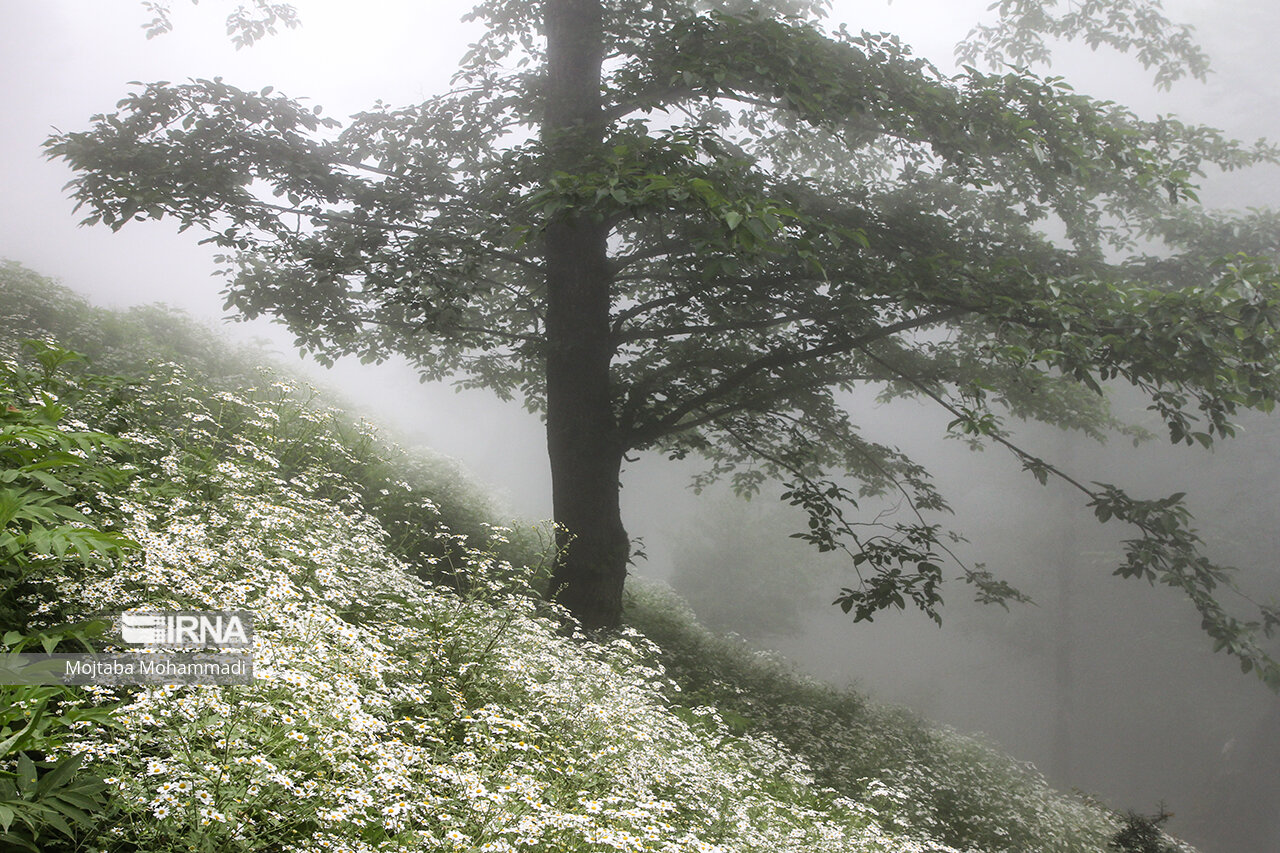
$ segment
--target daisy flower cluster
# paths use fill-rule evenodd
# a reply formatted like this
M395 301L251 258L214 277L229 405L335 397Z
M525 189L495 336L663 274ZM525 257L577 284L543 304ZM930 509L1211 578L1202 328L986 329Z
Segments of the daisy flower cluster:
M651 582L633 586L630 619L661 647L660 658L687 700L709 704L735 729L747 726L756 737L768 733L789 753L806 761L815 782L857 802L887 832L920 840L936 839L958 849L1012 853L1031 850L1059 853L1096 853L1105 850L1121 825L1116 813L1088 798L1054 791L1034 766L1016 761L980 739L926 723L904 709L876 705L855 692L799 676L784 660L752 650L741 638L714 634L698 623L688 605L667 586Z
M634 589L640 627L594 643L564 631L566 615L536 596L548 534L488 526L467 509L468 489L422 485L440 466L385 447L367 423L351 424L308 388L259 372L250 387L211 384L176 363L156 363L126 391L77 393L74 413L88 428L113 431L129 443L116 466L133 474L129 485L102 498L98 513L141 548L123 560L49 578L43 589L49 615L145 609L250 610L254 615L254 680L248 684L86 689L84 702L120 703L112 726L79 726L60 748L107 781L117 810L105 817L92 847L105 853L139 850L214 853L368 853L388 851L530 853L850 851L854 853L1002 853L1031 849L1069 853L1101 850L1118 823L1098 806L1050 793L1039 779L975 741L862 709L852 715L828 695L782 677L772 661L723 653L680 605L651 588Z
M427 583L387 547L388 531L362 507L363 488L341 473L345 452L337 441L326 455L276 455L297 448L280 424L307 429L312 447L332 412L303 409L279 386L260 392L205 392L176 365L159 365L133 409L145 413L129 429L138 475L112 508L142 551L110 572L64 579L56 595L89 613L144 607L252 611L254 618L254 683L141 688L127 694L115 728L86 731L71 747L112 784L124 816L103 833L102 848L317 851L427 850L566 851L911 850L918 842L884 833L874 811L815 787L806 767L773 740L736 734L710 707L674 714L667 698L672 688L650 643L633 631L597 645L564 636L559 615L519 586L520 571L494 553L508 532L494 527L483 542L450 534L450 562L468 578L464 591Z

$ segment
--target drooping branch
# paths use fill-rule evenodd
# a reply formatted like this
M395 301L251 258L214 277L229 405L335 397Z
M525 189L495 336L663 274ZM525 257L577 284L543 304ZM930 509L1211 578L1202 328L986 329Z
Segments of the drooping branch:
M988 419L974 419L973 414L951 403L926 383L906 373L868 348L861 349L866 356L910 384L957 419L952 424L961 423L1009 450L1042 485L1050 475L1070 485L1088 498L1088 504L1100 521L1118 520L1135 526L1143 536L1126 542L1126 562L1114 571L1118 576L1140 578L1179 588L1191 601L1202 619L1202 627L1215 642L1215 650L1224 650L1238 659L1245 672L1252 670L1273 690L1280 691L1280 664L1260 646L1259 637L1272 638L1280 628L1280 615L1273 607L1260 605L1241 590L1230 577L1235 569L1214 564L1200 553L1204 542L1190 526L1191 516L1183 503L1183 492L1155 500L1136 500L1114 485L1096 482L1093 489L1015 443ZM1222 586L1260 609L1261 622L1242 622L1227 613L1214 593Z
M682 419L699 409L730 397L758 378L778 370L806 363L820 363L824 359L857 350L874 341L906 331L933 325L962 315L965 311L957 307L910 318L853 336L841 333L832 342L798 351L778 350L759 357L730 373L712 387L686 400L652 423L638 428L633 432L633 446L643 446L666 434L682 429ZM634 407L638 402L633 399L628 402ZM831 383L838 381L838 377L832 377Z

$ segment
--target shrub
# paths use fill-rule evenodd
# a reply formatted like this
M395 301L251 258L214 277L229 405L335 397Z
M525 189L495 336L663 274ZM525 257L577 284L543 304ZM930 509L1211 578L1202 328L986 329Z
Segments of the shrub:
M81 359L77 354L32 340L24 346L34 364L0 363L0 623L9 628L0 640L6 662L30 646L50 652L69 642L91 649L90 640L103 632L104 622L32 630L32 600L38 600L41 587L55 578L78 577L115 565L135 544L114 530L106 530L90 516L101 517L103 492L121 485L125 476L102 459L108 452L124 446L110 435L68 427L63 421L67 411L55 392L70 387L59 381L58 369ZM0 840L8 849L51 852L71 848L107 814L106 785L100 778L79 772L81 755L56 757L72 734L86 725L111 725L111 708L86 706L84 691L62 686L18 684L12 671L6 683L0 682ZM46 621L55 608L44 607L40 618Z
M719 636L698 625L687 605L669 589L653 583L633 586L628 620L661 649L657 659L680 688L680 702L714 706L750 733L775 738L810 767L817 784L875 808L883 826L903 835L939 841L959 849L1014 853L1098 853L1117 829L1117 822L1107 811L1079 798L1052 791L1034 768L1016 762L984 743L949 730L933 728L905 710L876 706L860 695L796 675L790 666L773 656L756 652L741 639Z

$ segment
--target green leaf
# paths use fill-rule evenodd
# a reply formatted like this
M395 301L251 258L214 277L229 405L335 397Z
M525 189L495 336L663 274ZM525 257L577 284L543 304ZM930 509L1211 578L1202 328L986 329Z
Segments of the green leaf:
M4 757L23 748L36 731L49 700L42 699L31 714L25 726L9 737L0 742L0 757ZM25 757L25 753L22 753L19 760Z
M51 826L66 837L74 839L75 835L74 831L71 827L57 810L51 808L43 814L41 819L46 825Z
M69 781L83 760L83 754L76 754L60 761L53 769L42 776L37 787L37 795L44 795L53 789L61 787Z
M0 838L5 844L14 845L19 849L29 851L32 853L41 853L43 852L30 841L20 836L5 832Z
M16 781L19 794L25 799L32 799L35 792L37 775L37 769L28 755L23 752L18 754Z

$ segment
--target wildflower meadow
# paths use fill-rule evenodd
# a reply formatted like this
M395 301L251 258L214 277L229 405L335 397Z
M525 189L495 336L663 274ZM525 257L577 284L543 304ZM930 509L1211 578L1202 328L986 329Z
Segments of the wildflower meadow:
M799 679L782 664L704 630L668 589L640 585L631 602L630 629L592 640L566 628L566 615L541 597L552 536L544 525L496 524L482 498L445 463L397 449L302 383L218 344L180 318L149 311L109 316L14 264L0 268L0 381L6 586L0 600L6 650L112 648L97 615L134 609L247 610L254 614L254 679L251 684L138 687L0 687L0 841L5 850L312 853L316 851L661 851L876 851L906 853L961 851L1108 851L1124 820L1098 803L1051 791L1037 774L974 739L938 729L861 697Z

